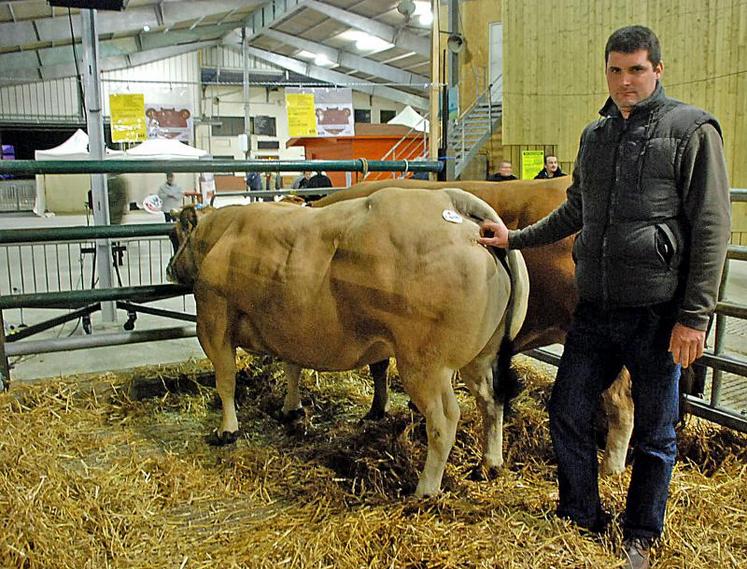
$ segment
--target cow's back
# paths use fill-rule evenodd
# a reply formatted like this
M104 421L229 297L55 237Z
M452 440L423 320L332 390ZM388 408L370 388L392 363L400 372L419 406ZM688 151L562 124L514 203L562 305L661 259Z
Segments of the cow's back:
M530 294L527 315L519 335L515 341L516 349L520 351L563 341L577 301L577 293L574 277L574 266L571 255L572 237L550 245L522 250L530 277ZM360 183L315 202L315 207L323 207L358 197L371 195L385 187L397 187L411 189L441 189L451 187L461 188L483 199L498 213L509 228L522 228L543 218L564 201L566 190L571 181L570 176L545 180L519 180L503 182L465 181L437 182L414 180L389 180Z

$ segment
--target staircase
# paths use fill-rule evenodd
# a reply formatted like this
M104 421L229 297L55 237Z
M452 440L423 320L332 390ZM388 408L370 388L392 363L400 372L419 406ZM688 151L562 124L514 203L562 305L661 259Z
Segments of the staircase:
M502 116L502 104L498 102L491 102L490 97L491 85L476 100L472 106L464 111L460 117L449 124L447 149L448 157L454 164L454 178L459 177L467 165L475 156L486 141L491 138L495 130L499 127Z
M486 141L490 139L495 131L500 125L502 117L502 102L491 102L490 94L495 84L491 84L475 101L472 106L467 109L455 120L449 122L447 152L448 160L453 161L454 167L453 179L458 178ZM429 156L428 142L426 132L420 139L412 139L407 137L416 130L411 128L380 160L392 160L399 159L403 156L408 156L412 159L436 159ZM392 173L392 177L403 177L407 176Z

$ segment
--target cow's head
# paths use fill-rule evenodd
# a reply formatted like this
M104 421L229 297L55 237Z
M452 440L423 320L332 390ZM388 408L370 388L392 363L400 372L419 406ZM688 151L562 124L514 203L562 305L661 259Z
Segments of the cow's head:
M192 242L192 238L198 222L198 215L196 209L192 206L187 206L178 213L177 222L169 235L174 251L167 267L167 276L169 281L192 286L196 277L197 270Z

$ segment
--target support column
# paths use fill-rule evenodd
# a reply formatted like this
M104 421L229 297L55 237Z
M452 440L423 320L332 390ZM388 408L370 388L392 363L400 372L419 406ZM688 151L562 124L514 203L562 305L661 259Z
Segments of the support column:
M448 49L448 83L451 97L453 92L451 90L459 85L459 54ZM461 34L459 24L459 4L458 0L449 0L448 4L449 16L449 30L450 34ZM445 166L446 170L446 180L455 180L455 160L451 159L447 157ZM448 121L448 108L444 112L444 120ZM448 138L444 145L448 147ZM452 126L449 122L449 126Z
M105 149L99 68L99 47L96 18L96 10L85 9L80 11L82 26L83 61L82 80L85 87L85 101L90 159L95 160L104 160ZM110 220L106 174L91 174L91 182L93 202L93 215L94 225L110 225ZM107 239L97 239L96 244L96 266L100 288L109 288L113 287L111 241ZM113 301L102 302L102 319L104 323L116 323L116 309Z
M437 0L432 0L431 5L433 16L431 35L431 79L430 102L430 129L429 160L435 160L438 158L440 137L439 105L440 95L440 66L441 52L440 48L439 11L439 6L440 2ZM436 180L436 175L431 172L430 177L431 180Z

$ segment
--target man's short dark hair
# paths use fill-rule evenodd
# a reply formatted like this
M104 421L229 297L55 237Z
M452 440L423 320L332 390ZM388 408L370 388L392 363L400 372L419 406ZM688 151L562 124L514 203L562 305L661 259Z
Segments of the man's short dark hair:
M661 50L659 40L652 30L644 26L635 25L621 28L612 33L607 42L605 49L605 65L607 64L610 52L632 53L642 49L648 51L648 58L655 68L661 61Z
M544 158L544 164L547 165L549 158L555 158L557 161L558 159L558 158L556 154L547 154Z

